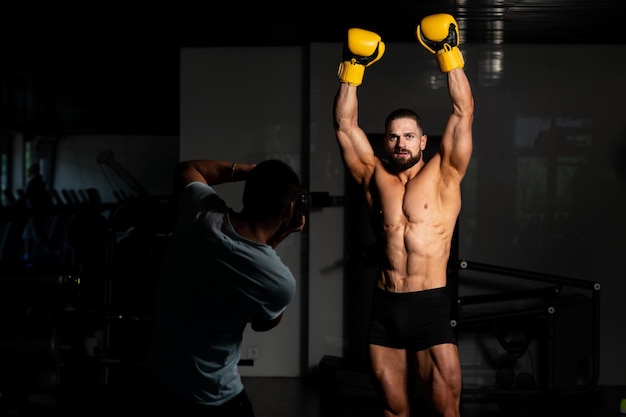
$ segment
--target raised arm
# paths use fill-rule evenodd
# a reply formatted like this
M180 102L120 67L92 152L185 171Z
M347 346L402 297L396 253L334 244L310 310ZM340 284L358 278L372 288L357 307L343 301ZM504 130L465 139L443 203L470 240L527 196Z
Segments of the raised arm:
M188 183L198 181L210 185L215 185L227 182L232 182L245 180L249 171L253 168L255 164L236 163L222 160L189 160L179 162L175 168L173 184L173 191L176 196Z
M440 13L425 17L417 28L417 39L427 50L436 56L440 70L447 74L448 89L452 105L452 112L447 122L442 135L440 151L441 159L441 169L444 180L450 180L461 181L469 164L473 147L472 128L474 109L474 101L469 81L463 69L465 64L462 54L458 47L459 43L458 24L452 15Z
M445 174L444 168L449 166L451 175L456 175L456 179L460 181L464 176L470 161L473 145L472 127L474 110L474 101L469 82L464 70L459 68L453 70L448 73L448 82L449 92L452 104L452 112L447 122L442 135L441 145L442 163L442 170Z
M376 33L357 28L353 28L348 31L344 45L342 61L339 66L338 75L340 83L334 102L334 125L336 136L344 163L353 177L361 184L371 177L375 164L375 156L370 143L364 131L358 126L358 109L357 88L362 82L365 69L380 59L385 52L385 45Z
M334 110L335 133L340 149L342 159L346 167L351 174L360 184L370 178L374 169L375 163L375 155L370 143L365 133L358 125L358 115L356 87L341 83L335 99Z

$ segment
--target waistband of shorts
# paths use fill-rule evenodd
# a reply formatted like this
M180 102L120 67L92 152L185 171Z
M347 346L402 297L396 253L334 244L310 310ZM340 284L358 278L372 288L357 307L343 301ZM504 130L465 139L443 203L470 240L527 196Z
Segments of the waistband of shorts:
M376 296L398 299L399 298L409 298L418 296L422 296L427 297L431 295L436 295L447 292L447 287L439 287L417 291L407 292L393 292L387 291L376 286L374 292Z

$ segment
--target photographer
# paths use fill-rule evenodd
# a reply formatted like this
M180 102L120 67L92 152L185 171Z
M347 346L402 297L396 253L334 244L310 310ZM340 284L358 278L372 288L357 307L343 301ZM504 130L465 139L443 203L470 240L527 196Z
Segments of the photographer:
M156 409L175 409L182 415L252 417L254 413L238 372L243 331L249 322L254 331L267 331L278 325L296 290L296 279L274 250L287 236L304 228L304 214L297 213L295 227L291 224L301 192L299 177L290 166L279 160L268 160L255 164L242 164L216 160L181 161L176 168L174 178L174 192L179 200L177 223L164 260L157 295L157 310L153 335L146 360L147 367L154 375L159 387L153 394ZM241 212L234 212L214 190L214 184L246 180L242 198L243 206Z

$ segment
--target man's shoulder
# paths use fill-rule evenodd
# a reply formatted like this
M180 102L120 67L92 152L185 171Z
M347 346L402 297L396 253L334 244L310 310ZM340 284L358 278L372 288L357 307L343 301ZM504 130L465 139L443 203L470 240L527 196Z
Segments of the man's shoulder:
M181 207L187 207L192 210L203 210L224 212L227 208L226 202L222 199L213 187L202 182L190 182L182 189L179 196Z

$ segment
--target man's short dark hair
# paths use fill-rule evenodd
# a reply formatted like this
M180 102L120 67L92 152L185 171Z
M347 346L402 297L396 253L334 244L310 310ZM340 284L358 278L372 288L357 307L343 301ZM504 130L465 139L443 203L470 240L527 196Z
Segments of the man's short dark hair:
M248 174L244 188L243 197L243 209L250 218L257 220L268 219L277 217L283 214L286 206L295 200L300 189L300 183L298 175L289 165L282 161L273 159L258 163Z
M423 129L422 124L421 117L414 111L409 109L401 108L393 111L388 115L385 121L385 131L387 131L390 123L396 119L407 118L411 119L415 121L419 127Z

